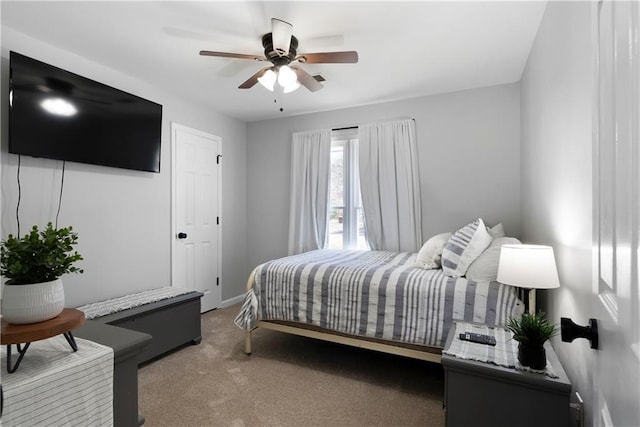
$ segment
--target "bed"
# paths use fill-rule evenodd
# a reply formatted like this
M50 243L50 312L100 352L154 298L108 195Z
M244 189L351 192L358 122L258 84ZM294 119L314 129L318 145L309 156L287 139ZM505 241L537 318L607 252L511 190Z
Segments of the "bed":
M270 329L439 363L448 332L454 321L469 321L497 325L504 324L509 317L518 316L523 312L524 305L518 297L518 289L493 281L475 281L462 277L450 277L441 269L415 268L417 254L379 251L330 250L322 249L273 260L257 266L249 277L245 298L235 323L245 331L245 353L252 353L251 332L256 328Z

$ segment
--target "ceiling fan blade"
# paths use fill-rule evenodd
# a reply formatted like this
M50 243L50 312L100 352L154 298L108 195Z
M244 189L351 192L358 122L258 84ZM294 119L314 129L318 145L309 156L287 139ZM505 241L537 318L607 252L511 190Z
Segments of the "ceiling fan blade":
M198 53L203 56L207 56L220 57L229 58L248 59L260 61L264 61L268 60L264 57L254 55L222 52L210 51L206 50L202 50Z
M268 70L273 68L269 66L262 69L256 73L240 85L238 88L243 89L247 89L251 88L258 82L258 78L259 78Z
M301 68L296 66L290 66L296 73L299 82L304 86L311 92L315 92L323 88L323 86L316 78L305 71Z
M282 20L276 18L272 18L272 40L273 48L277 51L280 56L285 56L289 54L292 32L292 24Z
M300 55L295 59L302 63L358 63L358 53L355 51L344 51L342 52L335 52L313 53L306 53Z

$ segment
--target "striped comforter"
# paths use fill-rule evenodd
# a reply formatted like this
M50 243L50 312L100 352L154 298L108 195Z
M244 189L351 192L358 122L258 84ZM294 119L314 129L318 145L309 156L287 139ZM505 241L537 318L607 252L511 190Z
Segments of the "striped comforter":
M477 282L445 276L441 270L426 270L413 267L416 254L373 251L318 250L266 262L256 268L254 288L247 293L240 312L236 318L236 325L249 331L257 320L278 320L299 322L353 335L442 348L453 321L459 320L485 323L489 325L504 324L509 317L520 315L523 310L523 303L517 299L515 289L496 282Z

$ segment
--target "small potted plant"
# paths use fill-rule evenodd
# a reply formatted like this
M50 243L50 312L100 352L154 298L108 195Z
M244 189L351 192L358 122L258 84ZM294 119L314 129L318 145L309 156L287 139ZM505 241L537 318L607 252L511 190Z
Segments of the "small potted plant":
M539 311L537 314L523 313L520 318L510 318L507 323L507 329L511 331L515 340L519 342L518 351L518 359L522 365L532 369L541 370L546 367L546 353L544 347L544 343L549 339L557 334L558 330L557 326L549 321L546 317L544 312Z
M47 320L57 316L64 308L64 291L60 276L69 273L83 273L82 269L75 267L74 263L83 259L79 253L73 250L73 246L77 244L78 237L71 227L56 229L49 222L42 232L35 226L21 238L10 235L0 246L0 274L7 279L3 287L1 312L4 319L10 323L33 323Z

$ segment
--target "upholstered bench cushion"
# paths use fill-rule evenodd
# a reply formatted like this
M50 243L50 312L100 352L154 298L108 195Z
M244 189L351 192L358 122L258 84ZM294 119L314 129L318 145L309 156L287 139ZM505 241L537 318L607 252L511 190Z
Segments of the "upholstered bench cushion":
M98 318L104 316L155 302L185 294L193 291L188 289L176 287L165 287L131 294L98 302L87 304L77 308L85 313L85 319L89 320Z

